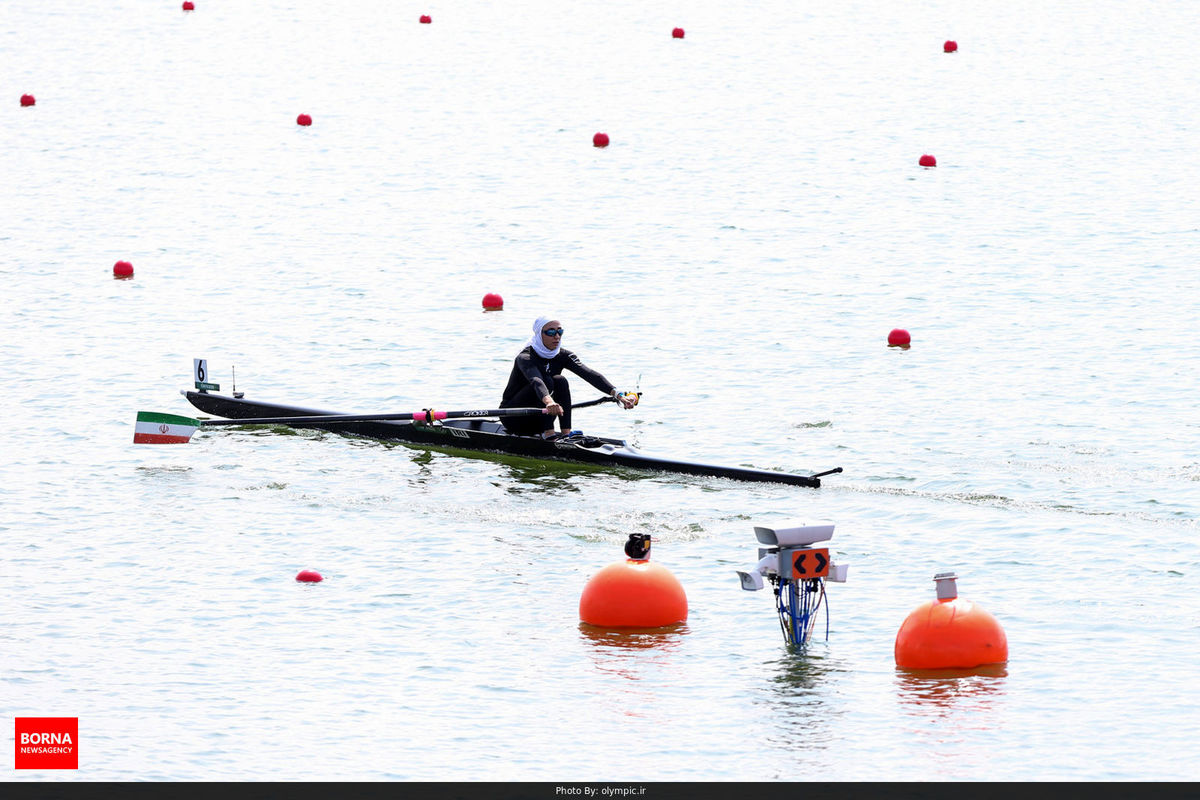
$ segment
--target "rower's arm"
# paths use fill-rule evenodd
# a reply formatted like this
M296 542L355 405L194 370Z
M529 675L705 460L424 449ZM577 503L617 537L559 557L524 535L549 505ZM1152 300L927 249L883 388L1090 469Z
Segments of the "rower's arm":
M591 385L607 395L613 395L617 388L601 374L581 362L572 351L568 356L567 368L576 373Z
M534 388L539 401L544 403L544 399L551 394L549 389L536 365L534 363L531 356L528 352L523 352L518 355L516 362L522 374L527 378Z

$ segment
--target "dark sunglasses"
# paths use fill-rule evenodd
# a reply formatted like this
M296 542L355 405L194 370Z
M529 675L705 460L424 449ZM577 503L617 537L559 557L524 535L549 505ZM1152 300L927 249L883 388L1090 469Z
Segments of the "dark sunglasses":
M542 334L548 336L557 336L561 337L565 330L561 327L557 328L548 328L542 330Z

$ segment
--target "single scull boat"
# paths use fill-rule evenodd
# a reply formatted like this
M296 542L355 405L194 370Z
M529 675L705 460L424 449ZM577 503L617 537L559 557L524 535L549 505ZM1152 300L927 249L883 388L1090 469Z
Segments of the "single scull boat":
M279 422L293 427L312 428L384 440L511 454L528 457L736 479L746 481L773 482L817 488L821 485L820 476L842 472L840 467L810 476L755 468L716 465L647 455L622 440L591 436L577 436L553 440L509 434L499 421L480 418L402 421L369 419L370 415L358 415L367 419L332 421L300 420ZM251 400L203 391L180 390L190 403L202 412L231 420L275 419L340 415L335 412Z

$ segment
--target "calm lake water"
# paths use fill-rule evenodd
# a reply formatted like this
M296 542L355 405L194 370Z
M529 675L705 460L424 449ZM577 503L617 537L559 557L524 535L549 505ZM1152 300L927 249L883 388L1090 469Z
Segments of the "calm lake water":
M1200 6L1182 2L715 3L349 3L201 0L189 14L176 3L5 0L0 9L0 272L4 276L0 571L0 717L79 717L78 772L2 771L3 780L1154 781L1200 779L1198 386L1200 156L1193 59ZM843 467L818 490L474 456L277 428L202 432L185 447L133 446L137 410L188 414L193 357L208 358L212 379L251 397L354 412L493 407L534 318L546 312L564 321L566 346L644 402L628 413L609 406L577 411L576 428L631 440L646 452L807 473ZM850 566L848 583L829 585L829 632L798 654L785 648L769 593L741 592L735 572L758 561L753 525L788 519L833 521L833 557ZM1004 625L1011 655L1004 669L932 676L896 669L894 635L943 570ZM654 559L678 576L689 598L689 620L673 630L609 634L579 626L578 599L590 575L620 558L629 532L655 535ZM895 327L912 332L911 349L886 347ZM485 292L505 297L503 312L481 312ZM133 280L113 280L114 261L133 262ZM315 586L293 580L306 567L326 576Z

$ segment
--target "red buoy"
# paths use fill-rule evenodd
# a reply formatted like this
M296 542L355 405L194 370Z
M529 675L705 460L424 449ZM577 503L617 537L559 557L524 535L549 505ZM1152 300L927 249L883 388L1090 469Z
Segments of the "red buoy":
M115 263L113 269L113 275L117 278L125 278L132 277L134 272L132 264L130 262L121 260Z
M955 52L958 48L957 42L952 40L947 40L944 44L944 53L951 53Z
M194 3L190 0L185 0L182 4L182 9L185 11L191 11L195 9Z
M594 147L603 148L609 146L609 137L607 133L599 132L593 136L593 143Z
M685 31L680 27L675 27L672 32L672 37L676 39L683 39L685 36Z
M432 20L431 21L431 16L427 15L421 15L418 21L422 24L430 24Z
M323 577L318 572L311 570L301 570L296 576L296 581L301 582L311 582L313 583L322 581Z
M910 613L897 633L894 650L896 665L908 669L927 669L972 668L984 665L1002 663L1008 661L1008 648L1006 634L995 617L971 601L958 597L954 573L940 573L933 578L937 583L937 599L926 602Z
M911 337L908 331L903 329L893 329L888 336L888 346L908 347L911 342Z
M311 116L307 114L299 114L296 121L298 126L311 126L312 122Z
M925 154L920 157L919 161L919 165L923 167L936 167L936 160L933 155Z
M487 311L502 310L504 302L502 297L498 294L494 293L486 293L482 300L483 309Z
M627 559L607 566L594 575L584 587L579 606L580 619L585 623L602 627L661 627L685 621L688 611L686 595L680 583L668 569L647 560Z
M23 94L20 98L20 106L25 107L34 106L36 102L35 97L30 94Z

